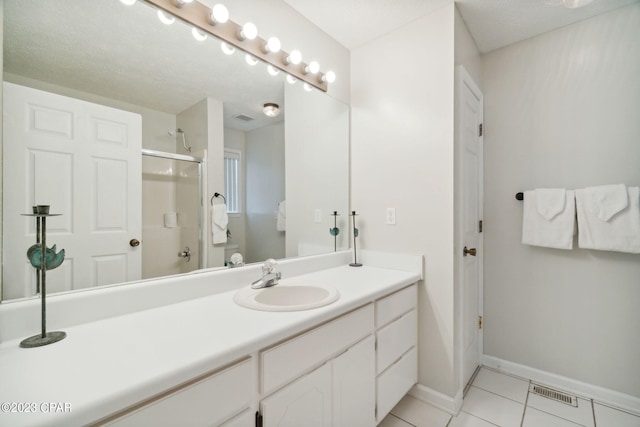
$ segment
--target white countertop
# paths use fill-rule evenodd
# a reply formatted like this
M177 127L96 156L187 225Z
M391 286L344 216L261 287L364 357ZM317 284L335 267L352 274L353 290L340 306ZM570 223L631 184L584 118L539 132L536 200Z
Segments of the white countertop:
M340 292L339 300L328 306L297 312L270 312L253 310L236 305L233 301L234 290L64 328L67 338L52 345L31 349L19 348L19 340L4 342L0 348L0 402L33 403L36 407L35 413L14 414L0 411L0 425L81 425L101 418L207 372L239 359L272 344L420 280L418 273L365 266L358 268L341 266L283 279L280 284L312 284L332 286ZM60 404L52 407L48 403Z

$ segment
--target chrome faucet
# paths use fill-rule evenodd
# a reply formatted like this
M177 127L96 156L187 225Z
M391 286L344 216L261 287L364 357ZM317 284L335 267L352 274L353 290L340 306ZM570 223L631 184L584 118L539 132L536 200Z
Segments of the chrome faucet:
M274 259L267 259L262 267L263 276L259 279L255 281L251 284L251 289L257 289L274 286L278 284L281 277L281 272L274 271L277 263Z

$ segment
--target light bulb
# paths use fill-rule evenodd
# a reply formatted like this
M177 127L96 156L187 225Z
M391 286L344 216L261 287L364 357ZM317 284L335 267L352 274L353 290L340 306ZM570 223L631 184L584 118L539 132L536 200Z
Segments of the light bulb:
M136 0L120 0L124 5L131 6L136 3Z
M226 23L229 19L229 12L227 8L222 4L217 4L213 6L209 19L209 22L213 25Z
M286 79L288 83L293 84L295 84L297 81L298 80L294 77L290 75L287 75Z
M305 74L310 74L308 73L314 74L318 73L320 68L319 63L316 61L311 61L304 69Z
M273 76L275 76L279 74L280 70L275 67L271 65L268 65L267 68L269 74Z
M265 103L263 107L263 112L266 116L271 117L276 117L279 115L280 111L278 104L272 103Z
M158 10L157 14L158 18L163 24L167 25L171 25L175 20L176 19L172 16L168 15L161 10Z
M194 1L192 0L173 0L174 5L177 7L181 7L186 4L191 3Z
M332 71L328 71L328 72L321 76L320 81L323 82L333 83L336 79L336 76L334 72Z
M248 40L252 40L256 38L257 36L257 28L254 23L248 22L243 25L243 26L239 34L239 38L241 41Z
M299 50L293 50L286 58L286 63L289 64L297 65L301 63L302 59L302 56Z
M207 34L206 34L200 30L194 27L192 29L192 34L195 39L200 42L202 42L206 40L207 38Z
M221 42L221 48L224 53L228 55L232 55L235 51L235 48L227 43L225 42Z
M273 53L277 53L279 52L281 48L281 44L280 40L276 37L270 37L266 43L263 50L266 53L270 52Z
M305 82L303 85L304 90L308 92L312 91L312 86L308 83Z
M251 66L253 66L257 64L258 62L258 60L251 55L250 54L246 54L245 59L246 63Z

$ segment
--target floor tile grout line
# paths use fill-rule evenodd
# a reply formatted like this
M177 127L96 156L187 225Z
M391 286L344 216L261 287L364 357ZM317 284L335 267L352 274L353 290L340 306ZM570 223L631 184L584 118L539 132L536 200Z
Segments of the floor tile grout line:
M414 427L418 427L417 426L410 422L392 413L389 413L389 415L393 416L393 417L398 419Z
M481 387L473 385L471 385L471 387L490 393L494 395L511 401L517 403L521 405L525 405L521 402L516 400L502 395L497 393L490 390L485 389ZM528 391L527 394L528 396Z
M503 427L499 425L494 423L494 422L487 420L477 415L470 413L466 411L461 410L460 412L464 412L466 414L470 416L481 420L486 422L487 423L497 427Z

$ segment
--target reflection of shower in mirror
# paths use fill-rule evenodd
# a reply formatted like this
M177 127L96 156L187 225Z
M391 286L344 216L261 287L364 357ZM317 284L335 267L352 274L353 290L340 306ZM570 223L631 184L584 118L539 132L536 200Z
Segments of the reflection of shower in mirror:
M186 151L191 152L191 146L187 146L186 141L185 133L180 127L176 129L168 132L168 134L172 136L176 136L177 134L181 134L182 138L183 146L184 147Z

